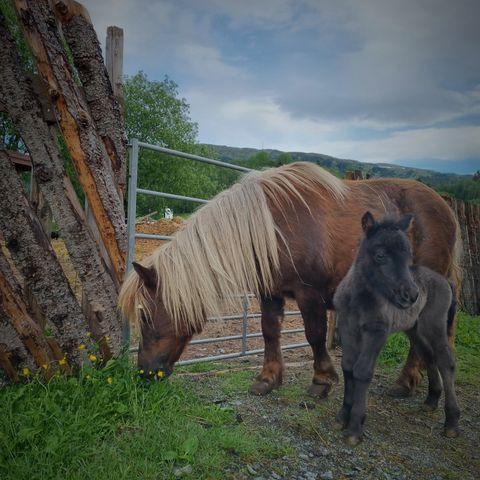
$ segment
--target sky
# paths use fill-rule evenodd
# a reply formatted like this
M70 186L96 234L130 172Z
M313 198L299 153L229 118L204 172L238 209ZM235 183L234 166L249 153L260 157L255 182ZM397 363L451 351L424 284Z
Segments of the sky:
M480 1L475 0L87 0L80 0L88 9L98 35L103 45L107 26L115 25L125 29L124 72L130 76L143 69L150 80L162 80L166 74L178 84L180 95L189 102L191 119L199 124L199 142L233 146L311 152L369 162L384 162L457 173L472 173L480 168Z

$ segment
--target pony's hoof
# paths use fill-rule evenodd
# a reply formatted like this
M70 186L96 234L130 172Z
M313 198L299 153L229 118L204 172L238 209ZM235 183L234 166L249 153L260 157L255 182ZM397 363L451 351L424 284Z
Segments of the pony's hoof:
M327 397L333 385L329 384L318 384L312 383L307 390L307 393L311 396L315 398L321 398L319 399L325 398Z
M424 403L421 407L421 411L422 411L426 413L432 412L437 410L438 406L437 404Z
M459 436L460 434L459 428L457 427L445 427L443 432L445 437L450 438L455 438Z
M344 438L344 442L350 447L354 447L358 445L362 440L362 437L357 436L353 435L346 435Z
M409 388L404 385L397 384L388 390L387 393L390 396L394 398L407 398L412 396L414 392L415 391Z
M261 380L258 380L250 387L249 392L250 394L259 396L263 396L271 392L273 389L278 388L279 385L275 384L274 382L270 382Z

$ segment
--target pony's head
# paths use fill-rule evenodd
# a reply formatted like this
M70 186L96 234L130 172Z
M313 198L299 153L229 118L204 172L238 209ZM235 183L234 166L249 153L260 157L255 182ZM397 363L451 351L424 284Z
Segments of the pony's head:
M378 223L370 212L366 212L362 218L362 225L364 236L360 244L357 260L357 264L360 268L364 279L374 291L379 292L398 308L408 308L415 302L419 294L419 290L413 279L410 267L412 263L412 250L407 234L413 219L413 215L405 215L399 219L388 217Z
M134 262L133 266L135 271L137 285L135 307L138 311L133 313L138 320L141 335L139 344L138 359L138 366L142 377L149 379L159 379L169 376L172 372L174 364L179 358L191 338L192 333L179 331L163 304L161 293L161 285L155 269L150 266L144 266Z

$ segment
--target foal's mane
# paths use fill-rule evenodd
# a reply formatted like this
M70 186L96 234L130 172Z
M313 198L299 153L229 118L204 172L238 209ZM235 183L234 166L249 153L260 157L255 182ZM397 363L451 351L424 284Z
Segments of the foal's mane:
M304 198L305 193L314 191L319 198L332 198L342 202L348 191L348 186L325 170L311 163L298 162L275 168L247 173L240 181L218 195L195 212L170 242L160 247L145 260L144 264L154 269L159 280L157 293L164 305L177 333L193 333L201 330L207 316L218 316L223 309L241 310L244 295L251 292L258 296L262 293L269 294L274 286L274 279L279 269L278 239L283 240L282 233L275 224L269 205L276 205L288 219L288 207L294 199L301 202L309 212L309 207ZM136 272L132 271L128 275L121 289L119 303L124 315L131 320L140 320L139 309L143 308L145 318L149 318L147 291Z

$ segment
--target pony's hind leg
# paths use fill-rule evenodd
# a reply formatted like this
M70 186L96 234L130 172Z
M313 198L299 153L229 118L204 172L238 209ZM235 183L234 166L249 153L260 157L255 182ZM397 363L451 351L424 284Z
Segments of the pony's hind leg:
M331 389L333 384L338 382L338 377L326 347L327 320L326 309L323 299L317 291L310 289L296 293L296 299L304 321L306 338L312 348L314 359L314 372L312 383L308 389L308 393L314 397L325 398Z
M280 345L281 327L281 323L283 319L284 299L280 297L266 298L260 299L262 319L261 320L262 332L265 344L264 359L263 369L250 388L250 393L257 395L265 395L274 389L279 387L282 383L283 365L282 354Z

